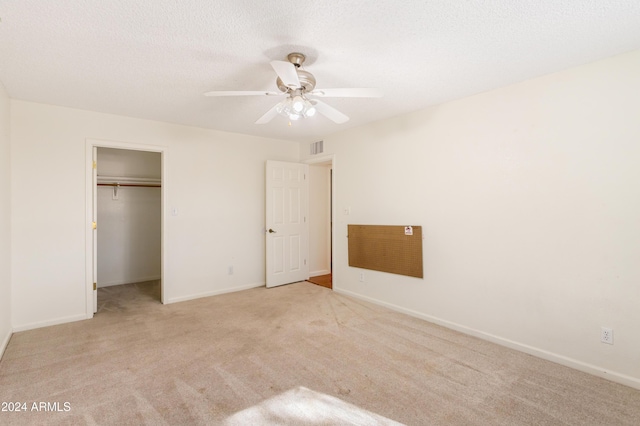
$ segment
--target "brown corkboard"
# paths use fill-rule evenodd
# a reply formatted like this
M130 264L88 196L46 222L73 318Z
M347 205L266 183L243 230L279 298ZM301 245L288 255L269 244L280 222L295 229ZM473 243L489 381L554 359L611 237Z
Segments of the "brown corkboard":
M402 226L372 225L348 225L348 246L349 266L385 272L415 277L423 278L422 231L422 226L412 226L408 227ZM406 235L405 230L411 233L413 235Z

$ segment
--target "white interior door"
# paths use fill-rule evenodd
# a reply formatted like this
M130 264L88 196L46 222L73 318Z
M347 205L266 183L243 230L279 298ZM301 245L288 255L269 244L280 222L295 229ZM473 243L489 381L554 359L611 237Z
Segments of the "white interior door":
M273 161L266 161L266 216L265 220L266 238L266 286L271 287L305 280L309 278L308 253L308 181L308 166L304 164Z
M93 274L93 312L96 313L98 308L97 299L97 147L94 145L92 157L93 159L92 176L92 192L93 200L92 217L93 253L93 260L92 264Z

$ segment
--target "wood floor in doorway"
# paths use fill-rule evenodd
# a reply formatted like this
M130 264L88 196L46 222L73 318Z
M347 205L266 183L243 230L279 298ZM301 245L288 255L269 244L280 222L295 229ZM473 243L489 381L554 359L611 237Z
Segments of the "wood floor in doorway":
M332 289L332 274L327 274L325 275L317 276L309 278L307 281L312 283L318 285L331 289Z

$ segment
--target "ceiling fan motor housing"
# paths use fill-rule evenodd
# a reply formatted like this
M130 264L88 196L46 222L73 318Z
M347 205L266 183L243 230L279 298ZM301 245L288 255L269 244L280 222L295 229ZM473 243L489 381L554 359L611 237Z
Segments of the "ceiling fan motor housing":
M304 70L300 69L306 58L304 54L295 52L291 53L287 56L288 61L292 63L296 67L296 71L300 84L299 90L303 92L308 92L314 89L316 84L316 80L314 76L310 73ZM276 80L276 84L279 90L286 93L290 90L282 81L279 77Z
M296 70L300 83L300 89L304 92L308 92L312 91L315 87L316 83L315 77L310 73L300 69ZM279 77L276 80L276 84L279 90L286 93L290 90L282 81Z

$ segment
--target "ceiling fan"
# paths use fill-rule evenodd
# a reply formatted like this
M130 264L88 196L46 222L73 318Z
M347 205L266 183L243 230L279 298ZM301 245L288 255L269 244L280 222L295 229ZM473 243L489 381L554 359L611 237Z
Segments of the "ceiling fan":
M277 75L276 84L280 92L262 91L213 91L203 94L207 96L286 96L286 98L274 106L255 122L255 124L264 124L269 122L278 115L283 115L289 119L289 124L294 120L313 116L318 112L338 124L348 121L349 117L327 104L315 98L318 97L350 97L373 98L382 96L382 92L378 89L366 88L336 88L315 90L316 80L311 73L300 68L305 60L305 54L295 52L289 54L286 61L275 60L270 63Z

